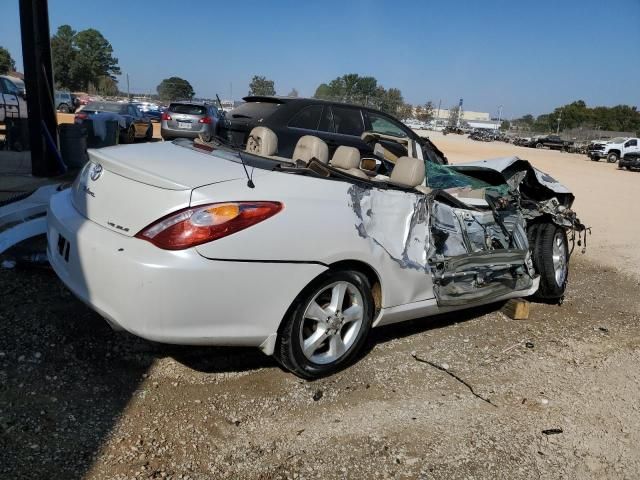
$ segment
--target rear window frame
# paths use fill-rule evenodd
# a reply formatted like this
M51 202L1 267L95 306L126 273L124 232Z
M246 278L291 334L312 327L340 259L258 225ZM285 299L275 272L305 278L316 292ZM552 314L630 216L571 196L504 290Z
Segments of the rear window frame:
M178 102L174 102L169 105L167 110L168 112L185 115L201 115L206 116L208 112L206 105L199 105L187 103ZM179 111L172 109L176 106L182 106L189 107L194 109L197 108L201 110L199 113L196 113L184 111Z
M232 119L248 119L260 121L270 117L278 111L283 104L274 102L268 102L251 101L240 104L228 113L228 118ZM259 111L259 115L248 115L242 110L253 108ZM238 112L241 116L239 117L234 117Z

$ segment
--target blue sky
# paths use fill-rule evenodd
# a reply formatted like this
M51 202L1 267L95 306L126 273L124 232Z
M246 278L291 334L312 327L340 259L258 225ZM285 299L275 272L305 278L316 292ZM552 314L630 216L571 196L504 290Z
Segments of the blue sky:
M463 97L465 109L496 113L500 104L504 106L504 117L543 113L559 105L581 98L591 105L640 104L640 0L544 0L533 2L506 0L433 1L373 0L278 1L140 0L49 0L51 32L67 22L76 30L95 27L111 42L123 72L129 72L132 91L153 91L162 79L174 75L189 79L199 96L228 98L232 87L236 100L246 94L251 77L258 73L274 80L278 94L286 94L294 87L304 96L312 96L318 84L345 73L373 74L383 86L400 88L407 102L420 103L431 100L448 108ZM0 41L21 64L18 0L0 0Z

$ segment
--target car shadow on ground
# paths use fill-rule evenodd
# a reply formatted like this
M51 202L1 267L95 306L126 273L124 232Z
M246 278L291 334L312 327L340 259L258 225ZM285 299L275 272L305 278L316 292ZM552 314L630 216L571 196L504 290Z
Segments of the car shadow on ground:
M144 378L155 361L169 357L191 368L204 372L238 372L273 366L275 361L255 349L172 346L145 341L124 332L114 332L101 317L75 298L48 268L16 268L12 270L0 270L0 289L2 296L0 311L0 453L0 478L44 478L77 479L85 477L109 435L132 399L153 387Z
M132 399L145 394L151 387L145 377L154 362L169 358L193 370L206 373L242 372L279 367L275 361L255 348L174 346L145 341L124 332L114 332L101 317L73 297L50 269L0 270L0 290L4 293L0 317L0 452L0 478L52 478L79 479L85 477ZM424 319L420 319L373 330L360 359L378 344L471 319L499 308L499 303L482 308Z

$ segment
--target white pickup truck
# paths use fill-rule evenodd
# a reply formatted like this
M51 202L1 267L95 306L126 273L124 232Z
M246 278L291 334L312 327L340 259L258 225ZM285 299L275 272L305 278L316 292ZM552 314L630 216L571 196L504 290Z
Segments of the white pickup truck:
M615 163L626 154L640 151L640 139L636 138L622 137L617 137L607 141L599 143L594 143L589 147L588 154L589 158L594 161L597 161L602 158L606 158L608 163Z
M27 112L26 93L24 83L21 79L15 77L0 75L0 122L4 122L6 118L27 118Z

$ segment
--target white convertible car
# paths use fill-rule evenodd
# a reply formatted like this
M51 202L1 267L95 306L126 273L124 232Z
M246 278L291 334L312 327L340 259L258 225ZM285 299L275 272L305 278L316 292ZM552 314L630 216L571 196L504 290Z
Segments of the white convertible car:
M71 187L53 196L48 211L48 256L59 278L83 301L99 313L114 327L154 341L180 344L257 346L300 377L313 378L334 372L354 359L372 327L530 295L552 302L561 301L566 286L571 243L585 229L570 209L574 195L553 179L517 157L452 166L439 165L423 160L421 150L409 140L364 132L375 145L373 158L361 158L358 149L341 146L330 157L327 145L317 137L302 136L291 159L277 157L277 136L264 126L252 130L246 150L183 140L173 142L113 147L90 151L90 160ZM397 158L383 147L393 140L406 147L407 156Z

